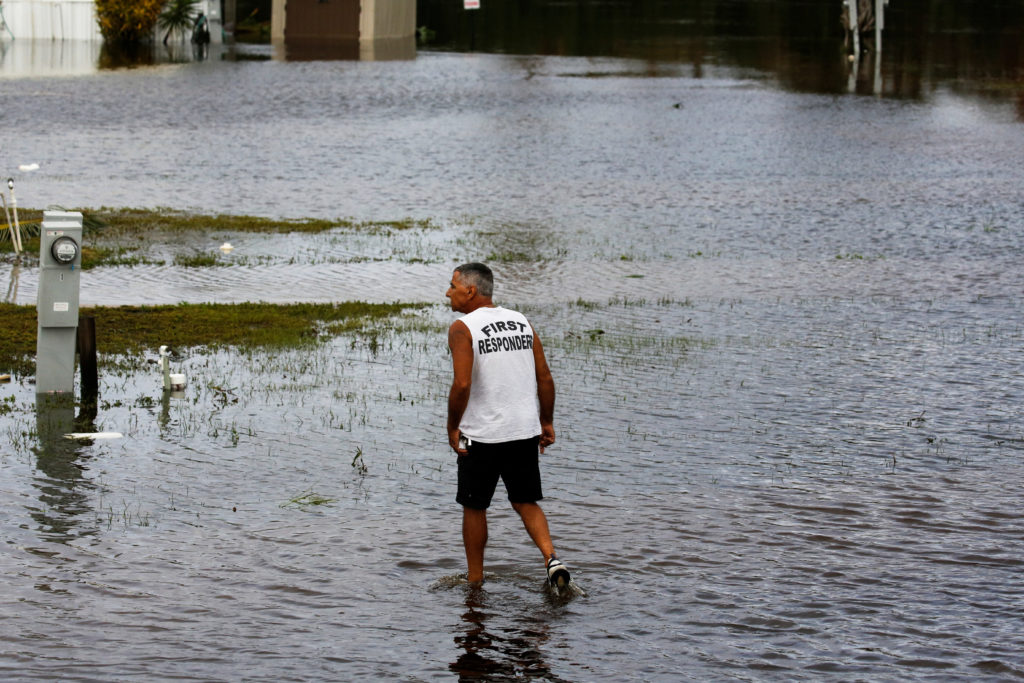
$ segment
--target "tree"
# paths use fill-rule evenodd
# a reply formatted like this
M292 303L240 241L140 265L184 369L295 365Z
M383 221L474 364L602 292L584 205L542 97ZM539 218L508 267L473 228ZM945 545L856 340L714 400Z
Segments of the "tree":
M199 0L170 0L159 17L158 22L161 29L166 31L163 41L165 46L172 32L178 31L183 35L192 25L196 14L196 10Z
M149 40L159 17L164 0L95 0L97 19L101 33L106 41L113 43L135 43Z

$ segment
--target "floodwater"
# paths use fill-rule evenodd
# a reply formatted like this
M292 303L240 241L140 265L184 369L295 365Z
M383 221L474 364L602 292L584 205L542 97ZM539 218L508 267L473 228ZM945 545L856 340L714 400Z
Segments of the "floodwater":
M238 57L0 79L3 162L16 180L19 206L164 206L201 212L370 219L428 218L431 225L387 233L345 228L316 236L204 233L181 240L153 234L145 249L166 263L83 272L82 303L107 305L193 301L428 301L438 305L363 334L343 336L313 350L255 353L187 349L173 363L189 380L183 396L163 396L153 350L102 372L96 415L81 406L38 406L29 377L0 385L1 677L14 680L529 680L562 681L1014 679L1024 677L1024 511L1024 270L1023 61L1013 7L993 2L990 13L915 15L893 3L881 61L847 61L833 30L786 22L802 3L720 2L687 16L625 24L614 40L587 42L593 17L579 17L566 38L528 12L496 15L534 40L522 42L428 8L420 13L436 27L435 43L405 61L287 61L257 47ZM546 507L558 548L586 594L567 601L544 590L541 561L506 505L494 506L485 588L465 587L452 457L442 431L449 374L443 294L454 263L485 258L496 267L499 301L525 310L544 339L558 387L557 442L544 457ZM35 302L35 267L0 263L9 301ZM237 247L214 268L174 267L174 255L213 252L226 240ZM63 433L120 431L120 440L69 441Z

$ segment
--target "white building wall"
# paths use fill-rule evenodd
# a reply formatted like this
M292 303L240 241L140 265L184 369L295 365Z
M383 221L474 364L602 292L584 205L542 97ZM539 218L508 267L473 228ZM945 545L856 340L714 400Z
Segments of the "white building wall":
M6 20L7 28L0 29L0 41L13 39L18 40L83 40L102 41L96 17L94 0L0 0L0 10ZM222 20L219 0L201 0L196 9L205 13L208 19L212 44L222 43Z
M96 19L93 0L4 0L0 6L8 27L0 32L0 39L10 40L13 34L14 40L102 40Z

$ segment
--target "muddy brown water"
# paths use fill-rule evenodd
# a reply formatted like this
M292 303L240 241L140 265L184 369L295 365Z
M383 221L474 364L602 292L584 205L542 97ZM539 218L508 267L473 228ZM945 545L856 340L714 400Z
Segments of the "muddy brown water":
M82 274L82 302L107 305L191 301L437 301L414 319L308 350L261 353L186 351L174 364L189 380L183 396L164 397L154 364L159 338L133 369L104 373L95 417L76 407L41 409L26 377L0 386L1 676L13 680L602 680L1004 680L1022 676L1024 380L1022 240L1024 134L1014 89L987 91L976 76L930 81L919 97L846 91L844 84L795 89L774 58L760 66L723 49L696 74L688 62L642 61L629 54L481 54L455 42L406 62L211 61L2 80L4 164L39 162L40 171L17 175L19 203L34 206L168 206L212 213L433 220L432 227L382 235L340 230L318 235L199 234L182 240L154 234L145 247L168 264L98 269ZM558 385L557 444L544 457L545 505L560 552L588 595L565 602L544 592L540 564L511 511L494 506L485 591L465 588L452 459L442 429L449 372L443 332L453 315L440 303L453 264L489 258L498 272L498 300L525 310L543 337ZM35 302L35 269L0 263L10 301ZM225 240L236 246L219 267L171 266L175 254L214 253ZM63 433L120 431L121 440L69 441Z

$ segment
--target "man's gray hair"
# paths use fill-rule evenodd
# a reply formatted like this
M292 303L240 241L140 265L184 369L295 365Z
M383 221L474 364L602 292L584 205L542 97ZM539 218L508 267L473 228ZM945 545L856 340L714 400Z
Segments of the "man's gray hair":
M490 298L493 293L493 273L491 269L483 263L474 262L464 264L459 266L455 269L467 283L476 286L478 293L482 296Z

